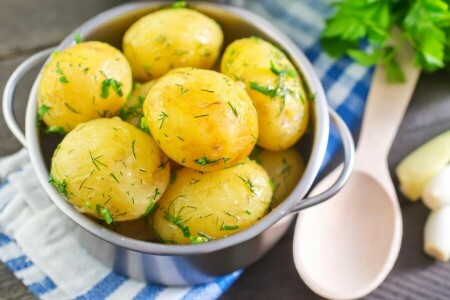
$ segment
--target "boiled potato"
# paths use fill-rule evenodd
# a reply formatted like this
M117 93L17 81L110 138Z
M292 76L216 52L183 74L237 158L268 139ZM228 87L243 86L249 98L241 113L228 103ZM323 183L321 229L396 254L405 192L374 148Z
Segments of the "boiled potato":
M104 118L93 120L79 125L65 137L54 153L51 165L51 181L73 206L79 211L103 219L107 222L131 220L147 215L164 192L169 182L170 170L167 157L161 152L156 144L147 134L130 124L117 117L110 119Z
M249 227L265 215L269 206L272 194L269 178L263 168L253 161L248 160L237 166L223 170L208 173L186 168L177 171L175 179L158 203L157 209L154 215L154 223L155 231L160 240L167 243L187 244L201 242L225 237Z
M62 133L67 133L80 123L102 117L111 117L118 114L132 88L132 78L130 66L126 59L120 51L105 43L93 41L81 43L66 49L53 57L43 69L39 84L38 95L38 116L47 126L49 131L56 131Z
M154 12L140 19L129 28L123 37L123 47L124 53L131 65L135 78L142 81L158 78L172 69L180 67L194 67L208 69L213 66L220 52L223 41L223 34L219 25L213 20L197 11L185 8L170 8Z
M274 151L286 149L294 145L305 132L308 126L309 115L308 100L299 75L295 68L284 53L269 43L259 38L253 37L234 41L226 49L221 62L221 72L234 79L245 83L247 91L253 102L258 113L259 133L258 145L266 149Z
M135 126L140 127L141 121L142 116L143 118L143 111L142 109L145 98L149 90L154 83L154 81L149 81L143 84L137 83L132 91L130 96L125 104L120 111L120 115L121 119Z
M271 205L271 210L277 206L291 193L298 183L302 176L305 169L305 163L298 151L293 148L291 148L281 151L270 151L260 148L256 148L259 150L252 153L251 158L260 164L267 172L272 182L274 190Z
M150 89L144 103L144 114L147 125L154 139L167 155L181 165L203 171L213 171L233 166L242 161L250 154L257 140L258 135L257 114L253 105L244 88L224 75L214 71L188 68L180 68L172 71L158 80Z

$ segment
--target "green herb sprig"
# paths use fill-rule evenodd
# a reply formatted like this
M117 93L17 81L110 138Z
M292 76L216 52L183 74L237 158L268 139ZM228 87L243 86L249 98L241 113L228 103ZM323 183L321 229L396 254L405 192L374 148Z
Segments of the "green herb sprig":
M336 11L326 22L324 31L322 33L322 48L333 57L339 57L346 54L359 63L366 66L377 65L386 65L388 82L401 82L405 80L403 72L399 66L396 57L398 45L392 45L388 42L394 37L393 29L398 28L400 32L400 38L409 43L413 48L415 52L414 64L426 71L434 71L446 67L450 62L450 15L449 2L442 0L345 0L334 3ZM362 49L361 44L368 43L367 49Z

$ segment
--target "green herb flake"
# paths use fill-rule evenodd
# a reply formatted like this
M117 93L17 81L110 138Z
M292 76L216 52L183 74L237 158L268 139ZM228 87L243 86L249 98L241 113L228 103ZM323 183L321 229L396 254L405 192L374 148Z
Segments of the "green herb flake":
M108 208L102 207L98 204L96 206L96 210L98 215L102 216L106 223L109 224L113 223L113 219L111 214Z
M256 191L255 191L253 182L249 179L245 179L239 175L237 175L246 185L252 194L256 194Z
M152 211L155 206L156 200L157 202L157 197L161 194L158 188L157 187L154 191L154 194L148 197L149 201L149 204L146 210L142 215L141 217L147 217L148 214L152 212Z
M118 183L120 183L116 177L113 173L108 174Z
M273 89L266 86L263 86L256 82L250 82L249 84L251 89L252 89L259 92L272 98L276 96L277 94L277 88Z
M123 84L112 78L108 78L108 79L103 80L102 85L102 90L101 97L105 99L106 99L109 97L109 93L110 87L114 90L119 97L122 97L123 95L121 88Z
M201 91L209 93L213 93L216 91L204 89L202 87Z
M39 106L37 116L38 114L38 119L41 120L43 119L46 114L50 112L51 107L44 104L43 104Z
M203 243L208 241L209 240L205 237L200 236L196 237L194 237L190 236L191 243L194 244L198 244Z
M245 212L247 215L251 215L251 212L249 210L245 210Z
M51 126L46 129L45 130L46 133L57 133L63 135L67 134L66 133L65 129L63 127L59 126Z
M171 172L170 177L170 184L172 184L176 182L177 174L176 172Z
M79 33L75 35L73 40L74 40L75 43L78 44L82 42L83 41L83 37L82 37L81 33Z
M59 192L67 198L68 198L67 183L65 180L59 180L56 178L51 174L50 173L49 183L53 184Z
M141 130L142 130L147 133L151 135L151 133L146 121L145 117L141 117L140 122L140 126Z
M182 224L182 222L180 214L179 213L176 217L169 212L167 211L165 211L165 213L164 218L168 221L178 227L183 234L184 237L189 238L191 237L190 231L189 227Z
M186 93L190 91L190 89L184 87L183 85L179 84L174 84L179 87L180 87L180 92L182 97L185 93Z
M72 112L76 114L82 114L76 110L71 106L69 104L65 102L64 103L65 107Z
M178 2L174 2L171 6L171 8L183 8L187 7L187 2L185 1L176 1Z
M60 82L64 84L68 83L69 82L65 75L61 69L58 61L56 64L56 71L59 76L60 74L59 82Z
M163 125L165 120L168 116L164 111L161 111L159 116L161 117L158 120L160 123L159 129L161 129Z
M209 116L209 114L202 114L204 115L199 115L193 117L195 118L200 118Z
M132 143L132 153L134 158L136 158L135 149L135 144L136 140L133 140Z
M234 115L237 117L238 117L238 113L236 108L232 105L230 101L227 102L229 106L232 110Z
M217 164L219 160L210 160L206 157L204 156L199 159L195 159L194 162L204 167L209 164L215 163L216 164Z
M52 57L54 58L58 56L61 52L57 50L56 50L52 52Z
M228 231L235 230L239 229L239 226L237 225L228 225L222 224L220 228L220 231Z

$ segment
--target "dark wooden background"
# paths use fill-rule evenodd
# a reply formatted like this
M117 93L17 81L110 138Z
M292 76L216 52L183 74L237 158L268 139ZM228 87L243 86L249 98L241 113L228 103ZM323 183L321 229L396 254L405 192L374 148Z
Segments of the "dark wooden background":
M39 50L56 45L69 33L84 21L104 10L122 3L118 0L99 0L95 1L81 0L42 0L38 1L16 0L1 0L0 5L0 87L1 94L10 74L23 60ZM425 256L422 251L423 227L429 212L422 203L409 203L399 194L404 220L404 236L400 256L393 270L387 279L368 299L450 299L450 263L437 262ZM399 160L416 147L432 137L450 128L450 74L444 71L432 74L422 74L410 105L395 140L389 156L389 164L394 183L398 184L393 171ZM260 261L246 270L243 274L220 299L320 299L303 284L295 269L292 258L292 229L273 250ZM36 299L14 276L4 265L0 263L0 299ZM23 121L25 108L29 90L37 70L33 70L18 87L15 106L18 119ZM20 149L20 145L9 131L1 115L0 120L0 156L11 154Z

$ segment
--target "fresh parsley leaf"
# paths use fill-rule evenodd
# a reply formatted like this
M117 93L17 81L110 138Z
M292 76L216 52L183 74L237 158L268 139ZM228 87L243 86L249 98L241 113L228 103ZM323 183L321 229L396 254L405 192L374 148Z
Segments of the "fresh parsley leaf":
M322 47L330 56L339 57L343 55L348 55L357 62L366 66L382 64L386 66L387 80L391 82L400 82L406 79L396 60L396 48L389 45L388 41L393 39L394 35L399 36L413 47L415 51L415 64L427 71L433 71L443 68L450 63L450 15L449 2L444 0L414 0L410 1L392 0L343 0L335 4L335 13L327 20L321 39ZM394 26L400 35L393 33Z

